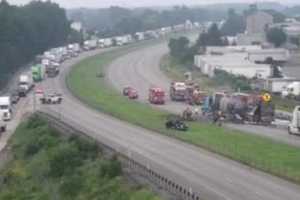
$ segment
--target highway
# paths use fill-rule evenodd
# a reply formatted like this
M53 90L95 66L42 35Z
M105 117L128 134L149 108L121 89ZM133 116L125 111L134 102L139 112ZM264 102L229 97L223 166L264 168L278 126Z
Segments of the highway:
M88 107L72 96L66 87L65 82L65 77L73 65L82 59L101 52L103 50L97 50L92 52L84 53L77 58L64 63L62 67L60 76L54 79L47 79L41 86L50 91L62 92L64 96L64 100L61 105L43 106L38 106L42 110L54 115L69 123L88 134L92 137L110 146L119 151L124 152L136 160L145 164L151 169L170 178L170 179L181 183L194 192L200 193L203 199L214 200L224 199L229 200L280 200L284 199L289 200L300 200L300 186L255 170L230 160L196 147L136 126L124 122L103 114ZM156 55L155 46L147 49L140 50L143 56L141 61L133 59L138 63L145 64L147 57L147 53ZM145 68L143 69L136 69L147 73L153 71ZM158 77L163 77L157 70L158 81L165 80ZM126 62L122 65L129 67ZM126 73L123 78L126 79Z
M121 92L125 86L132 86L138 90L140 97L140 101L147 103L148 89L152 86L157 86L161 87L168 92L171 80L166 77L160 69L159 63L162 56L168 52L168 48L166 43L161 44L155 45L149 48L145 48L141 50L132 52L115 60L107 69L107 73L108 77L107 80L113 87ZM277 141L300 147L300 136L289 135L286 129L281 128L247 125L227 124L227 127L238 130L262 136L268 137ZM162 106L158 106L162 109L179 114L188 106L184 103L172 102L168 97L166 105Z

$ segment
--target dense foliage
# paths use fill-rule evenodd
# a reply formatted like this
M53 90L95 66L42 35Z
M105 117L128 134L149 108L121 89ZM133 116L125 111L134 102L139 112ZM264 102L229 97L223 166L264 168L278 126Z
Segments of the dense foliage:
M282 29L278 28L272 28L268 30L267 35L267 39L270 43L274 44L275 47L279 47L287 41L287 36L286 34Z
M0 53L1 51L0 60L0 80L4 81L8 74L17 70L21 66L30 61L34 56L51 47L59 46L65 42L69 33L69 23L66 17L65 10L61 8L56 4L49 1L44 2L40 1L34 1L24 6L19 7L10 5L4 0L0 2Z
M181 37L177 39L172 38L171 40L170 38L169 45L170 55L178 61L178 62L183 63L189 63L193 62L194 55L197 53L202 53L200 52L205 51L206 46L223 46L228 45L228 41L226 39L222 38L222 35L219 29L216 24L212 24L212 26L207 30L209 31L200 33L198 38L195 44L191 44L188 38L184 37Z
M236 34L245 32L246 24L244 16L237 14L234 9L229 9L228 12L227 20L226 20L221 29L222 34L228 36L236 36Z
M152 200L157 199L150 193L142 189L135 189L126 185L125 180L121 177L122 173L120 163L114 158L110 160L104 159L99 148L95 142L72 136L68 138L60 136L58 132L48 127L47 123L37 117L33 117L27 122L22 124L17 130L11 143L12 147L13 159L4 170L0 171L0 200L22 200L26 199L35 200L53 200L57 199L70 200L108 200L141 200L139 199Z
M237 91L239 90L242 91L247 91L251 90L251 87L250 80L243 76L239 76L231 74L223 70L217 70L219 69L215 70L215 75L213 78L214 81L219 85L228 85L233 89Z

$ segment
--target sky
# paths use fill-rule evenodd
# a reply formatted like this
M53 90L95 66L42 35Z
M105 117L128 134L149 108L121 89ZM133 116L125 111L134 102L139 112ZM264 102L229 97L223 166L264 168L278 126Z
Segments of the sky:
M246 3L263 2L270 1L274 2L278 2L288 4L293 4L300 3L299 0L51 0L58 3L63 7L67 8L86 7L93 8L108 7L114 5L116 5L126 7L134 7L155 6L159 6L180 5L184 4L187 5L201 5L209 3L221 3L242 2ZM9 3L14 4L20 5L28 3L31 0L7 0Z

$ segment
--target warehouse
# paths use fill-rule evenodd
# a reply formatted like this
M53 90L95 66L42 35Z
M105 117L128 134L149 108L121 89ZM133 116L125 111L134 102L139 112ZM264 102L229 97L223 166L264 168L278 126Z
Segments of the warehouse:
M210 77L214 76L215 69L220 69L232 74L237 75L242 75L248 78L252 78L256 77L265 79L271 75L271 66L266 64L257 64L248 60L248 53L228 53L230 54L218 55L195 55L194 59L194 63L196 67L200 69L202 73Z
M290 57L290 54L288 50L279 48L277 49L259 49L246 51L248 52L248 59L253 62L262 63L264 63L271 59L271 61L282 62L282 63L287 62Z

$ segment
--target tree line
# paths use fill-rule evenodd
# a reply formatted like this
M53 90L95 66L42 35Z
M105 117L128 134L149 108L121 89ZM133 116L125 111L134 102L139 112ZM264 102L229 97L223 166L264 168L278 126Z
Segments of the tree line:
M0 87L3 86L4 82L8 79L10 74L16 71L19 67L24 65L34 58L34 56L41 53L47 49L64 44L67 40L70 30L69 22L64 9L60 8L58 4L47 1L46 2L40 1L34 1L23 6L14 6L9 4L6 0L2 0L0 3L0 48L1 55L0 56Z
M170 26L184 23L187 20L195 21L199 22L214 21L218 21L226 16L226 12L216 12L204 8L194 7L196 8L191 8L184 6L176 6L170 9L158 10L160 9L143 8L131 9L113 6L105 9L83 9L69 10L68 15L71 20L78 21L82 22L85 27L90 31L96 31L100 37L107 36L113 36L123 34L131 34L136 32L155 29L167 26Z

